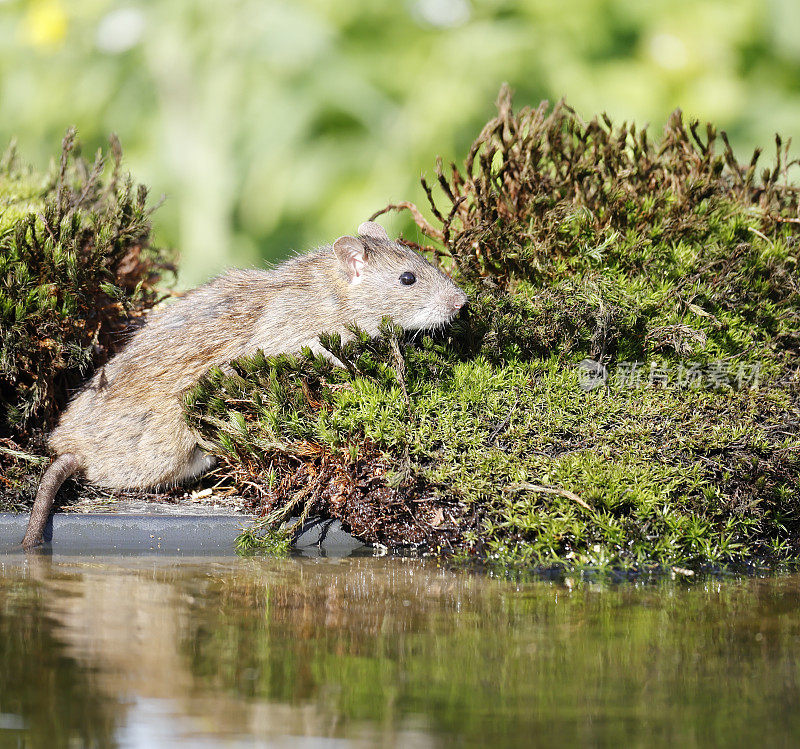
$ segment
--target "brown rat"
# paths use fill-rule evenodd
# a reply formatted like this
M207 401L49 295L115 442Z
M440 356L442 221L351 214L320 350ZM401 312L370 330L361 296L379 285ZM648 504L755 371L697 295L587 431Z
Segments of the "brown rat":
M387 315L397 324L408 330L435 328L449 322L467 302L467 296L444 274L407 247L392 241L380 225L367 221L359 227L358 237L342 236L333 244L290 260L271 270L233 270L200 287L153 316L118 355L111 359L71 401L48 440L49 448L58 456L46 472L38 489L23 545L26 549L39 544L58 489L68 476L81 471L90 482L107 488L148 488L171 485L194 478L212 466L214 460L198 446L198 437L184 421L180 394L215 365L221 365L260 349L267 355L298 352L305 346L325 355L317 336L325 331L352 337L346 327L354 323L371 335L377 335L381 319Z

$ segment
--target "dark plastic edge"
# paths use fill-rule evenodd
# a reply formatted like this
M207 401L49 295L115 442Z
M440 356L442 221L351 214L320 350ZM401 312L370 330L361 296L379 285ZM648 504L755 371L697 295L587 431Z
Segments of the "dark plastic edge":
M218 555L235 554L235 542L240 533L255 518L244 515L165 515L86 514L57 513L51 517L45 530L43 550L61 554L154 554L177 555ZM314 518L307 521L294 540L293 547L299 551L313 555L346 556L366 546L344 530L339 520ZM22 552L21 543L28 521L28 514L0 513L0 553Z

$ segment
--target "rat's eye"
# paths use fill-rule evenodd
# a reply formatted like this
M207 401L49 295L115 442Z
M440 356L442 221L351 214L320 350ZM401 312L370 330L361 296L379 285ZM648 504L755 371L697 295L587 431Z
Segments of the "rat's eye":
M406 285L410 285L414 284L416 280L416 276L411 271L405 271L398 277L402 284Z

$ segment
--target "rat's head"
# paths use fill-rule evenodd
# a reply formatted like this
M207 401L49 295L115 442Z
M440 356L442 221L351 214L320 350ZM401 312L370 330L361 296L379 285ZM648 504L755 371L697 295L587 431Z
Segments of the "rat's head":
M453 283L451 279L411 249L392 241L381 226L373 222L364 222L359 227L357 237L345 236L338 239L333 247L340 271L347 284L349 306L356 315L356 322L366 330L375 330L382 317L389 316L395 323L408 330L433 328L449 322L467 302L467 295Z

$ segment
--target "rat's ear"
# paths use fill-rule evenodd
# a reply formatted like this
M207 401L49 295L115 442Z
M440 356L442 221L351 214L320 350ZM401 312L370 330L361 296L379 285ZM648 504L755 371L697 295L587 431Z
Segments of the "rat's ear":
M362 280L364 267L367 261L367 251L363 242L357 238L349 236L343 236L336 240L333 246L334 252L339 262L346 271L351 284L357 284Z
M368 221L361 224L358 228L358 234L362 236L372 237L372 238L385 241L390 241L389 237L385 229L380 225L372 221Z

